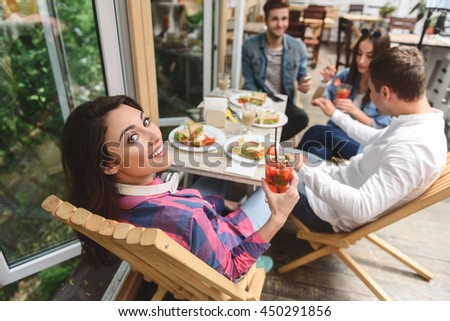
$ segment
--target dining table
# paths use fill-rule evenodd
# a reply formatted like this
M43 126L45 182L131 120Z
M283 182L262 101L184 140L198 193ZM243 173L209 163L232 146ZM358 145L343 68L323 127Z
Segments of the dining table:
M265 174L264 161L254 161L242 162L230 157L230 153L224 150L224 145L216 144L209 146L205 146L200 152L199 148L178 148L171 139L169 133L169 151L174 159L170 169L174 171L179 171L191 174L210 177L230 181L256 186L261 185L261 179ZM229 89L225 91L225 96L229 101L230 108L235 111L234 122L228 118L224 128L215 128L223 133L227 141L236 139L243 136L243 126L240 120L239 113L239 107L234 105L230 102L231 98L240 95L248 95L252 92L238 89ZM265 146L269 146L275 142L279 143L282 129L283 128L274 126L264 127L252 126L250 135L261 137ZM270 104L266 107L284 115L288 97L285 95L274 95L278 98L270 99ZM222 97L221 91L216 87L208 96L213 97ZM203 101L198 105L198 109L203 107Z
M385 21L384 20L384 18L380 16L368 15L362 14L358 14L346 13L348 14L344 14L342 17L348 20L355 22L369 23L371 24L381 22Z
M421 35L417 34L403 33L394 33L389 33L391 43L396 43L402 45L412 45L414 46L419 44ZM433 35L425 34L422 43L423 46L436 47L450 48L450 37L445 37L438 35L431 34Z

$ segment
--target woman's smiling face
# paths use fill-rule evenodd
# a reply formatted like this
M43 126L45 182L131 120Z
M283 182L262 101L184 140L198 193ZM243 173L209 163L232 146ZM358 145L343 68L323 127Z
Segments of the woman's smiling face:
M120 183L138 185L143 185L148 183L153 180L154 174L168 169L172 163L172 159L167 150L167 147L162 140L161 130L141 111L123 104L117 108L109 112L106 117L106 128L105 139L106 149L111 160L108 165L104 170L105 174L114 175L115 180Z

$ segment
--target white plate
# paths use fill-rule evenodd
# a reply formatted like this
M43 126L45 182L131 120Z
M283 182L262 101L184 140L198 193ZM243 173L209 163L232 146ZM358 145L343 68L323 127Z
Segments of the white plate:
M181 150L187 151L198 152L205 152L209 151L211 152L215 151L225 143L226 137L224 133L219 129L215 127L207 125L203 125L203 133L211 137L215 137L216 139L215 143L211 145L207 146L197 147L192 146L188 146L174 140L174 136L177 131L185 128L185 125L182 125L172 130L169 134L168 139L173 146Z
M241 110L242 109L244 105L238 101L242 96L246 96L251 95L251 93L247 94L243 93L239 94L235 94L229 97L230 103L231 103L230 107L233 111L237 112ZM271 106L273 102L271 98L267 97L266 100L263 105L257 107L260 107L267 108Z
M224 149L225 153L229 155L234 160L242 162L255 164L260 165L264 164L265 162L264 158L258 161L235 154L233 154L230 150L230 145L239 141L239 139L244 138L245 141L249 141L260 142L264 144L264 137L255 135L239 135L230 138L226 141L224 145Z
M254 122L253 126L263 128L275 128L284 126L288 121L288 118L284 113L278 112L280 119L278 123L272 124L260 124L256 122ZM240 118L241 120L242 118L242 112L239 112L238 114Z

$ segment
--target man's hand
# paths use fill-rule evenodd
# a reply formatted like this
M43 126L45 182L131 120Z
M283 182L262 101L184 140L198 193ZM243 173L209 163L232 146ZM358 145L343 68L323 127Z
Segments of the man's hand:
M333 116L332 115L336 110L336 108L330 100L322 97L318 98L316 98L311 101L312 104L319 107L323 112L323 113L329 117Z
M300 78L299 84L297 88L300 92L305 93L307 93L312 87L312 80L310 75L305 75L301 80Z

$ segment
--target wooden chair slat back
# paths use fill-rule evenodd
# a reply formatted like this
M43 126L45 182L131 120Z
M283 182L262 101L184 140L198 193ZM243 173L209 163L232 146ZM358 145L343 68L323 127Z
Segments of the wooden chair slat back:
M260 293L250 293L225 277L184 248L159 229L137 227L131 224L107 219L81 208L76 208L68 202L64 202L52 194L42 204L42 208L80 233L90 238L118 257L128 262L132 268L142 273L145 279L154 281L171 292L175 295L184 299L209 300L259 300ZM244 278L248 278L248 285L252 282L253 273L248 272Z

